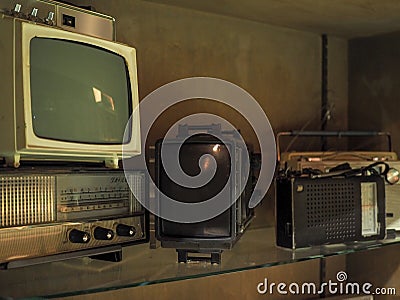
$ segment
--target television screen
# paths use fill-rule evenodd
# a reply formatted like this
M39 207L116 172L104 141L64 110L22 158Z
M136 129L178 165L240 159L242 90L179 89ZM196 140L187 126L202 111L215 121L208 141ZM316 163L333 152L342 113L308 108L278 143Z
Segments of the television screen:
M129 142L123 140L125 127L132 112L132 105L129 76L124 58L116 53L88 44L68 40L38 37L33 37L30 42L30 76L32 120L34 134L40 138L91 144L119 144Z
M195 176L200 172L199 161L203 164L202 168L207 168L207 160L200 160L200 157L206 154L212 155L217 163L217 169L213 178L204 186L197 188L188 188L180 185L171 180L166 173L161 163L159 163L159 174L158 182L160 190L166 195L175 200L187 203L206 201L219 193L227 183L230 186L228 181L231 169L229 152L227 146L212 136L206 135L197 135L186 140L179 151L179 143L164 143L161 147L169 147L165 151L179 152L180 165L183 171L191 176ZM196 223L178 223L165 220L161 220L161 235L186 238L215 238L230 237L232 233L231 222L232 224L232 213L231 208L210 220ZM160 196L160 203L162 211L162 196ZM228 197L230 197L231 189L228 188L229 193Z

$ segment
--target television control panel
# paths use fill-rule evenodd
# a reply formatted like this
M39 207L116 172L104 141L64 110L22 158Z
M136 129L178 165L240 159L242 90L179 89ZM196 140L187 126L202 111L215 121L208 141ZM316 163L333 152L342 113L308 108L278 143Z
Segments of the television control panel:
M86 9L82 7L78 7L54 1L38 0L0 0L0 12L18 18L57 27L61 29L114 41L115 39L115 19L109 16Z

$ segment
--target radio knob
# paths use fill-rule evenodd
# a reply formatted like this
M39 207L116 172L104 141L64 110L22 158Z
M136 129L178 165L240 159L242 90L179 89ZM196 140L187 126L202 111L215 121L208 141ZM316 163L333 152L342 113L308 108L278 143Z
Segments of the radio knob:
M119 224L118 226L117 224L116 231L118 236L132 237L136 234L136 230L134 226L127 225L123 224Z
M105 228L101 227L96 227L94 230L94 238L98 240L109 240L113 239L114 235L114 232L110 229Z
M386 175L386 179L389 184L397 184L395 183L399 182L400 174L399 170L398 170L394 168L390 168L387 173Z
M84 231L79 230L75 229L72 229L69 233L69 238L70 242L75 243L88 243L90 240L90 234Z

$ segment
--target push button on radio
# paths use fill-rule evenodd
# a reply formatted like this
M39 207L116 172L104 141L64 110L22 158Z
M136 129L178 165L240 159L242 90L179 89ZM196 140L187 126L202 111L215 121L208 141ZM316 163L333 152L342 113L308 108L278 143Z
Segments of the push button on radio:
M118 226L117 224L116 231L118 236L132 237L136 234L136 230L135 227L128 225L123 224L119 224Z
M101 227L96 227L94 230L94 238L98 240L109 240L113 239L114 235L114 232L110 229L105 228Z
M84 231L79 230L75 229L72 229L69 233L69 238L70 242L75 243L88 243L90 240L90 234Z

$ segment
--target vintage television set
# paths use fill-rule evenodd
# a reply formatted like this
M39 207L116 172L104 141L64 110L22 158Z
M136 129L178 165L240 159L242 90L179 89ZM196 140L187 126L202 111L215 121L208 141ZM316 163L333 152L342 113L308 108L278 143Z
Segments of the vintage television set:
M124 141L124 130L131 115L138 104L135 49L118 43L89 36L66 31L12 17L5 16L0 19L1 67L1 76L0 87L1 91L0 134L0 156L6 159L7 164L18 167L20 160L32 160L43 159L81 161L105 161L108 166L116 167L123 154L121 144L127 144L125 153L128 157L140 154L139 121L137 114L129 126L131 132Z
M4 160L0 171L0 262L10 267L58 256L73 255L116 254L122 244L144 242L148 240L146 212L132 193L128 185L129 180L137 190L135 194L145 198L147 193L145 173L140 171L134 172L127 179L119 166L120 160L140 154L140 130L139 125L136 56L134 48L109 40L59 29L54 22L22 14L17 6L14 10L0 15L0 161Z
M224 249L231 249L244 232L254 215L254 211L248 207L251 194L253 192L254 178L253 166L250 166L249 174L241 175L243 166L243 160L242 155L247 154L247 149L243 149L236 143L233 136L229 143L224 143L215 136L205 133L200 133L187 138L180 148L179 146L182 141L182 133L181 138L165 140L159 140L156 144L156 180L158 188L161 192L158 197L161 213L164 194L172 199L187 203L195 203L210 199L221 191L223 187L227 184L226 198L237 199L227 210L213 218L205 221L192 223L181 223L158 218L156 223L157 235L162 247L176 248L179 262L202 259L211 260L212 263L219 263L221 259L221 254ZM190 176L196 176L201 168L207 168L207 160L201 161L200 157L204 155L212 155L216 162L217 169L213 178L206 185L196 188L182 186L172 180L165 171L160 152L163 147L167 147L166 151L179 152L179 157L182 170ZM242 194L238 195L242 175L247 177L246 185L244 186ZM230 152L233 156L234 165L231 165ZM229 174L233 175L228 182ZM181 129L188 125L182 125ZM196 130L200 126L194 126Z

